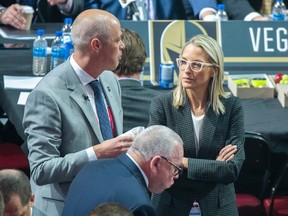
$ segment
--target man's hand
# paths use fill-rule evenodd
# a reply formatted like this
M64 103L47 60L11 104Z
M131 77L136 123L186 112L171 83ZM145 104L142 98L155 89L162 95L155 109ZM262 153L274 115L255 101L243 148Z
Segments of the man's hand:
M64 4L68 1L66 0L47 0L47 1L51 6L59 4Z
M128 148L131 146L133 139L131 136L127 135L126 136L122 135L115 138L110 139L103 142L92 147L98 159L103 158L112 158L116 157L121 154L127 152Z
M6 25L10 25L18 29L23 29L25 28L26 20L22 15L23 14L23 10L19 4L12 4L4 11L0 18L1 18L1 23Z

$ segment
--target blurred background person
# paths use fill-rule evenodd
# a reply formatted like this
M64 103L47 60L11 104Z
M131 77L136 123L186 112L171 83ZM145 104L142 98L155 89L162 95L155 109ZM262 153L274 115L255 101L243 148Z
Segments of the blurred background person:
M267 6L266 0L219 0L225 5L225 9L229 17L229 19L234 20L256 21L264 21L271 20L270 16L272 11L273 3L274 5L275 0L270 0ZM288 0L284 0L286 7L288 6Z
M190 209L201 211L201 215L210 216L221 216L225 215L234 216L238 215L234 183L240 171L243 162L245 158L244 147L244 114L240 99L227 92L224 91L222 84L224 65L224 58L222 50L217 41L209 36L205 35L196 35L185 44L181 52L179 57L176 61L179 68L179 78L177 87L172 91L166 94L154 98L151 103L149 125L164 125L170 128L180 135L184 143L183 173L172 187L159 194L152 194L152 201L158 212L159 216L170 216L189 215Z
M185 19L184 8L182 4L179 0L152 0L154 1L148 0L139 0L135 1L136 6L138 11L140 9L141 13L140 17L133 17L133 11L132 4L126 5L126 1L108 0L83 0L80 6L80 10L93 9L100 9L105 10L113 14L120 20L127 20L134 19L138 20L157 19ZM67 0L74 3L79 0ZM120 2L122 2L123 7L121 6ZM131 12L132 14L128 13Z
M34 15L32 21L33 23L38 22L63 22L65 17L70 17L74 20L78 14L82 11L81 9L82 0L73 0L73 5L70 1L64 0L24 0L20 1L12 0L1 0L0 5L0 23L6 25L10 25L17 29L24 29L26 22L25 18L22 17L23 10L20 5L28 5L34 8Z
M181 172L183 153L183 144L181 138L174 131L164 126L156 125L147 128L137 136L126 154L123 154L116 158L112 159L100 160L89 163L79 171L71 184L65 201L65 205L63 211L63 216L73 216L86 215L96 206L108 202L114 202L118 203L132 211L135 216L145 215L153 216L157 215L155 210L152 206L148 190L154 193L160 193L165 189L171 187Z
M129 210L118 203L114 203L108 202L107 203L101 204L94 208L88 215L89 216L133 216L132 212L129 211Z
M125 45L120 61L118 66L114 72L118 77L119 82L121 87L121 91L123 114L123 131L125 132L133 128L138 126L142 126L146 127L148 125L149 117L149 109L152 98L160 94L160 92L152 89L146 88L141 85L140 76L144 69L144 64L147 56L144 44L140 36L136 32L126 29L122 29L122 40Z
M216 14L217 10L217 0L182 0L185 9L186 15L186 19L193 19L191 20L197 19L207 21L214 21L215 19Z
M34 207L34 196L32 193L30 183L28 178L25 173L19 170L9 169L0 170L0 190L2 193L4 200L4 215L8 215L35 216L46 216L46 214L38 209Z

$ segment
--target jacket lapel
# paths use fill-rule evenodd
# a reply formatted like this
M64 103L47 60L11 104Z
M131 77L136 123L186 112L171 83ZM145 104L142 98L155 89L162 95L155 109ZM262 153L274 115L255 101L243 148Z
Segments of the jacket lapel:
M212 106L209 106L204 118L203 127L206 129L202 131L202 140L199 152L198 151L198 156L201 157L201 155L209 155L209 150L212 144L212 139L213 139L216 128L216 126L215 126L219 117L219 115L215 115Z
M195 137L194 129L194 125L192 119L190 106L186 94L185 97L185 101L182 107L179 108L176 112L176 118L173 120L177 122L181 122L183 123L179 124L179 130L178 134L182 137L184 144L185 153L190 156L196 157Z
M79 80L79 79L70 64L69 65L71 69L66 72L65 71L66 77L67 88L72 91L71 92L70 96L72 100L74 100L78 106L77 109L80 109L83 113L90 125L98 139L100 143L101 142L103 141L103 138L98 124L96 120L95 113L94 113L89 100L85 99L86 93L84 87Z

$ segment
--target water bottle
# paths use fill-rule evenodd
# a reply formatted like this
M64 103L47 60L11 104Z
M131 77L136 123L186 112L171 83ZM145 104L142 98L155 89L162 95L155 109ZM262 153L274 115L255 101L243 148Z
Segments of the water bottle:
M44 36L44 31L43 29L39 29L38 31L37 29L37 38L34 40L33 45L33 69L32 67L33 74L38 76L41 75L45 75L47 72L47 41Z
M165 89L173 88L174 86L174 65L172 61L166 61L168 62L164 62L160 65L159 80L159 84L160 88Z
M286 7L283 1L284 0L277 0L274 4L272 10L272 20L275 21L285 21L286 19Z
M54 69L56 67L62 63L64 62L65 53L65 49L62 38L62 32L60 31L56 31L55 36L55 38L52 43L51 48L51 55L50 70Z
M227 13L226 13L224 4L218 4L217 8L218 8L215 18L216 21L227 21L228 19Z
M63 42L65 46L65 55L64 59L66 60L74 51L74 47L72 41L71 33L72 25L72 19L70 18L65 18L64 21L64 25L62 29L63 37Z
M189 213L189 216L201 216L201 210L198 202L194 201L193 204L193 205Z

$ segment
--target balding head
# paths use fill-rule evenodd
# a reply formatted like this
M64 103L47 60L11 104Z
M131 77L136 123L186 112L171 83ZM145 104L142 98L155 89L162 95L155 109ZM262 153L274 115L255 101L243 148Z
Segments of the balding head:
M20 198L23 205L27 204L29 201L32 193L29 179L24 172L20 171L21 170L9 169L2 169L4 170L0 170L0 189L4 198L4 204L8 203L12 194L18 194Z
M93 38L97 37L103 42L107 41L111 36L111 29L116 27L120 27L120 23L118 19L112 14L108 12L103 10L94 9L90 9L84 11L78 15L73 23L72 32L72 38L74 45L75 49L84 50L88 45Z

